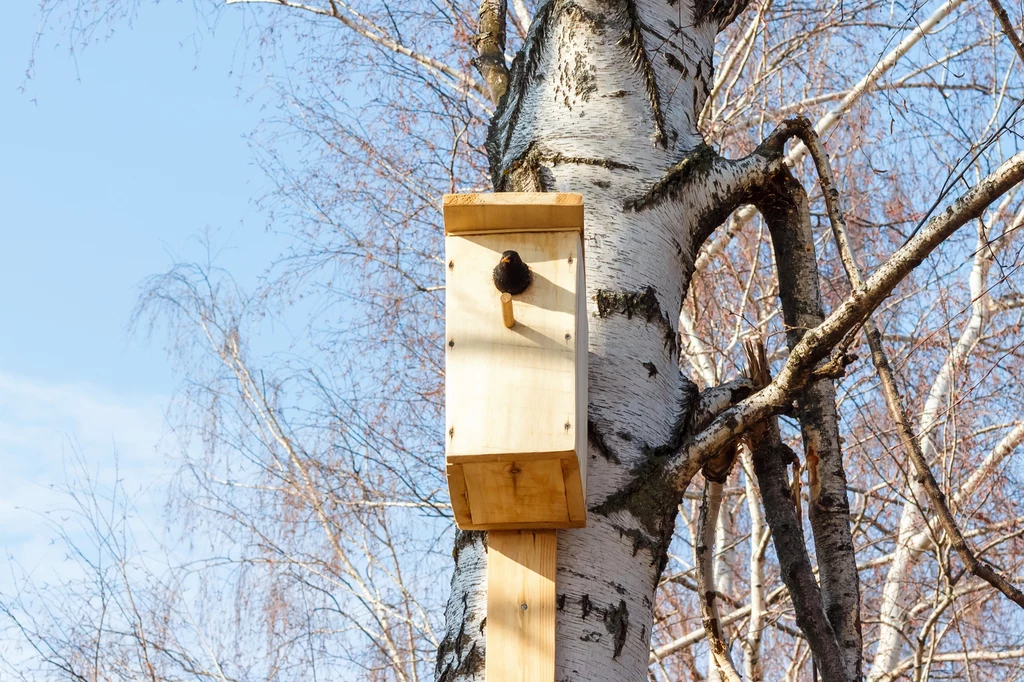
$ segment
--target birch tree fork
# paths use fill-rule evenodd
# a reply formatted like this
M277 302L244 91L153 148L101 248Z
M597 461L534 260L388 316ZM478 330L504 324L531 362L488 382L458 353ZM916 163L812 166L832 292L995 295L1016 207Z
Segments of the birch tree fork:
M862 654L857 577L831 378L812 379L813 368L875 305L865 286L848 304L843 321L823 316L804 199L776 201L771 183L782 169L782 143L795 132L782 129L753 155L733 163L719 158L705 144L695 124L713 83L714 37L746 4L630 0L595 2L550 1L539 10L509 74L494 68L495 41L504 35L504 3L482 3L479 69L499 103L486 141L495 190L581 192L586 198L587 295L590 330L588 528L559 533L556 679L641 680L646 674L654 592L665 561L680 497L696 470L744 430L734 417L700 448L690 443L713 413L711 392L701 394L678 370L677 315L690 282L698 249L711 232L741 203L763 203L777 225L776 257L791 279L782 292L796 364L787 376L792 385L748 423L781 411L792 399L800 400L809 459L812 463L812 519L822 572L822 594L802 609L827 609L828 626L810 638L826 679L860 679ZM447 629L436 664L439 681L481 679L485 652L485 537L463 533L458 541ZM931 249L919 239L916 252L891 265L886 293ZM1021 159L1016 158L994 196L982 191L977 211L1021 178ZM807 328L829 328L806 348L799 345ZM791 590L818 590L813 580L799 584L787 582ZM737 387L729 402L739 402L750 389ZM784 195L804 196L793 179ZM957 227L970 217L966 214L952 218Z

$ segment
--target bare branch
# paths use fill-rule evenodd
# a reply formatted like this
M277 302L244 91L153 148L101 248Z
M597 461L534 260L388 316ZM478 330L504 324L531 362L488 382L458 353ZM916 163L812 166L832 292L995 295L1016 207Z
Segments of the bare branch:
M461 88L486 96L487 92L479 83L441 61L413 50L388 36L382 29L352 10L340 0L332 1L330 10L290 0L225 0L225 4L250 4L263 3L287 7L337 19L344 25L371 41L387 49L410 58L435 73L446 76ZM338 9L339 5L347 10L353 16L349 16Z
M786 467L793 454L782 442L777 423L773 417L769 417L752 432L747 440L752 450L754 468L779 562L782 578L789 591L798 624L807 637L816 662L826 681L853 679L845 670L844 657L832 624L826 614L821 591L815 579L806 546L802 526L787 479ZM763 345L759 342L745 345L752 378L768 379L768 369Z
M998 0L987 0L999 22L1002 31L1021 60L1024 64L1024 46L1013 25L1008 14L1002 5Z
M791 353L782 369L769 386L719 415L705 430L693 437L667 467L667 472L679 490L683 490L711 453L764 419L783 410L811 377L814 366L844 339L846 335L860 324L923 259L967 222L977 217L996 199L1024 179L1024 151L1011 157L931 220L875 271L862 286L833 311L821 324L807 332Z
M509 81L509 70L505 61L507 0L480 0L478 32L474 42L477 50L477 56L471 61L488 85L491 101L496 105L505 94Z
M914 466L919 481L935 508L936 513L954 548L970 572L986 581L1015 603L1024 608L1024 594L988 564L979 561L965 540L946 502L945 496L932 473L902 402L891 365L882 343L881 333L869 315L864 321L864 328L890 416L895 423L907 454ZM818 136L810 126L806 125L797 133L809 150L818 172L832 229L838 246L842 263L852 289L859 290L864 284L847 234L846 221L839 203L839 195L828 158Z

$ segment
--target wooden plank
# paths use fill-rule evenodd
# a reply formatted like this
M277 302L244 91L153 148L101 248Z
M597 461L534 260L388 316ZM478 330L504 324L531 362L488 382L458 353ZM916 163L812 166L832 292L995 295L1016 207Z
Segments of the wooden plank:
M576 447L579 481L581 490L579 499L569 498L570 516L575 520L586 521L586 514L588 450L588 427L589 423L588 412L588 358L589 338L587 302L585 279L585 262L582 238L577 244L577 258L579 265L577 272L577 291L582 293L577 296L576 325L577 353L575 357L576 367L575 371L576 385L576 423L580 425L576 432ZM572 485L567 478L566 483L567 491ZM583 516L573 516L574 509Z
M446 235L468 235L498 232L525 232L569 230L583 233L583 203L581 194L571 193L496 193L492 194L445 194L442 203Z
M525 461L523 462L550 460L576 460L576 452L572 450L557 452L495 453L473 454L450 454L445 457L447 465L470 463L502 462Z
M462 466L467 486L472 523L476 525L484 525L541 522L569 523L570 517L568 511L561 464L557 459L547 461L466 464Z
M581 473L577 461L573 460L560 460L566 494L566 505L570 520L585 523L586 519L586 506L585 491L582 481ZM584 456L587 451L583 450Z
M580 367L585 367L586 359L577 357L579 268L580 236L571 232L548 232L529 234L496 234L447 238L446 337L446 454L455 455L575 451L581 442L585 444L585 402L577 403ZM533 271L533 284L515 299L516 326L509 330L502 322L499 291L493 286L492 271L504 250L516 250Z
M562 529L582 528L586 527L586 521L575 521L571 519L567 522L527 522L484 524L477 525L470 522L466 524L459 523L458 527L463 530L495 531L506 530L549 529L553 530Z
M461 528L466 529L465 524L470 524L472 520L465 477L462 466L449 464L446 468L450 498L457 525Z
M534 531L493 531L488 534L488 583L486 636L487 640L485 672L487 682L550 682L554 681L557 534L551 530Z

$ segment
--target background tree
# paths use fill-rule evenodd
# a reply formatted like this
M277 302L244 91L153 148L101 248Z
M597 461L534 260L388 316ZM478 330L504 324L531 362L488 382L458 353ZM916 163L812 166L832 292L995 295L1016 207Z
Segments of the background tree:
M245 293L211 263L181 265L148 283L138 321L165 326L184 375L179 434L204 446L185 448L172 502L183 530L210 543L160 566L131 553L125 526L88 521L100 561L86 561L87 583L31 590L3 603L11 628L33 646L39 662L83 679L253 679L260 678L477 679L482 677L485 549L481 534L457 534L451 573L451 524L442 472L443 282L439 195L446 191L580 191L585 197L591 376L588 529L559 533L558 679L718 678L809 679L812 656L823 679L1020 676L1024 644L1018 608L976 573L1021 584L1020 440L1021 206L1016 187L1024 172L1017 135L1022 83L1012 23L997 4L844 2L831 6L653 0L366 4L233 1L252 14L253 57L269 56L275 36L291 31L306 47L278 84L286 121L265 131L257 154L277 183L272 221L294 231L294 248L268 270L268 286ZM42 15L80 47L137 10L136 1L43 2ZM308 334L287 356L253 349L261 320L285 313L306 318ZM298 168L275 150L275 133L298 134L308 150ZM887 404L875 365L887 366L902 397ZM951 519L982 564L966 564ZM917 454L937 483L911 464ZM793 460L804 483L786 473Z

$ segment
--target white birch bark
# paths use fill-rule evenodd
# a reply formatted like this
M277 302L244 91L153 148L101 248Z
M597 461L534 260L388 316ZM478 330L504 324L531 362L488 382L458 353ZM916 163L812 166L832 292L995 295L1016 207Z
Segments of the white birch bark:
M716 172L704 183L688 183L652 197L651 192L677 164L703 147L695 122L709 90L714 39L726 5L695 6L693 0L551 1L537 11L523 51L516 59L507 96L499 107L488 143L496 189L581 192L586 196L585 237L589 326L589 401L588 527L558 533L556 679L626 682L646 679L654 593L672 534L677 498L670 488L623 496L653 456L676 448L696 405L697 388L679 372L677 322L708 212L722 203L720 193L734 181L727 171ZM438 680L483 680L484 614L483 542L471 539L461 541L448 611L448 632L439 650ZM635 201L649 201L638 211Z

